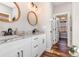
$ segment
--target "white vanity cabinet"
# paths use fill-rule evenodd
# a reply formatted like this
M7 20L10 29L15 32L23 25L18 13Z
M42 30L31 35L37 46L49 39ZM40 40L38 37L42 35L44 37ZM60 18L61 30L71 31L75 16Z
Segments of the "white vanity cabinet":
M45 34L42 34L38 35L34 35L27 38L28 37L22 38L18 40L13 41L1 44L0 47L0 57L36 57L41 56L41 54L45 51L46 47L46 38Z
M16 40L15 42L5 43L1 45L0 46L0 52L1 50L0 55L2 57L20 57L20 52L19 54L20 49L19 51L20 46L18 44Z
M9 48L9 46L5 46L4 48L3 46L1 50L0 48L1 53L0 51L0 57L20 57L20 55L19 50L20 52L19 47L14 48L11 46L13 48Z
M26 43L22 46L23 48L22 47L23 51L23 57L31 57L32 56L31 52L32 48L31 49L32 43L31 42L31 38L29 38L27 39L26 37L25 42L22 43Z
M40 35L40 40L39 44L40 44L39 54L41 57L41 55L46 49L46 35L42 35L41 37Z
M0 45L0 51L2 51L0 52L0 57L27 57L27 56L31 56L31 49L30 48L31 46L29 44L30 44L31 41L30 41L30 39L28 40L28 39L25 40L25 39L22 39L22 40L17 40L17 41L9 42L9 43L4 43L4 44ZM29 45L29 46L28 45ZM30 47L29 46L30 46Z
M41 56L41 55L46 49L46 35L39 35L32 38L32 57L36 57Z

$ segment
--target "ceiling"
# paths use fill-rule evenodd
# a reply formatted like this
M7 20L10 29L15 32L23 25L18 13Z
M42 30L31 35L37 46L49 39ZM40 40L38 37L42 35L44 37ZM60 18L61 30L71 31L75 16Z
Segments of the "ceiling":
M63 4L72 3L70 2L53 2L54 7L55 6Z

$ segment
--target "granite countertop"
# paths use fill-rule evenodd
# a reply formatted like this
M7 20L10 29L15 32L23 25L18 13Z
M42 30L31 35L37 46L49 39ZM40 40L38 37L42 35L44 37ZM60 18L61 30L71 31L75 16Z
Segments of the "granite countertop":
M14 35L10 35L8 36L0 36L0 44L5 43L11 41L22 39L25 37L23 36Z
M16 35L3 36L0 36L0 44L2 44L8 42L15 41L16 40L20 40L25 38L29 38L36 37L34 36L45 34L43 33L39 32L41 33L31 34L31 33L27 35L22 36Z

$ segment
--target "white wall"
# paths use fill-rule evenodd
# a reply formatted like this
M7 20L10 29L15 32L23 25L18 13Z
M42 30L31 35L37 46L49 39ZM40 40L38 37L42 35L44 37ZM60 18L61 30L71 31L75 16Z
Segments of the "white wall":
M49 29L49 21L52 17L53 19L53 8L51 3L44 2L39 5L40 10L39 17L39 26L40 30L43 30L44 31ZM46 27L45 29L43 28Z
M70 2L66 2L61 4L55 5L53 6L54 12L54 14L66 12L70 12L71 14L72 8L72 3ZM59 3L60 3L60 2L59 1Z
M38 17L38 21L39 21L37 25L37 26L34 27L30 25L29 24L27 20L27 13L29 12L28 3L23 2L22 4L22 2L18 2L18 4L21 10L21 16L19 20L15 22L11 23L7 23L3 22L0 21L0 30L6 30L8 28L14 28L12 29L18 28L19 30L30 31L37 27L38 28L39 26L39 28L42 32L42 25L47 25L48 20L52 17L51 14L52 14L51 10L51 6L50 3L45 2L44 4L44 2L42 3L40 2L36 3L38 7L38 11L36 11Z
M71 44L78 46L79 48L79 2L74 2L72 5L72 32L73 30L72 35L72 40L73 38L72 42L74 42Z
M46 40L47 44L45 45L47 45L47 49L45 50L49 51L52 46L51 38L50 31L51 30L50 26L50 22L49 22L52 17L53 19L53 8L51 3L49 3L45 2L44 4L44 2L40 4L39 7L40 8L39 11L40 9L39 13L40 11L39 16L39 28L40 30L45 32L47 34L46 39L47 37L47 42Z
M14 28L12 29L18 28L20 30L29 31L33 29L34 27L30 25L29 24L27 20L27 12L29 11L27 5L27 3L21 3L19 2L18 4L20 8L21 12L21 16L19 20L15 22L11 23L7 23L3 22L0 21L0 30L6 30L8 28Z

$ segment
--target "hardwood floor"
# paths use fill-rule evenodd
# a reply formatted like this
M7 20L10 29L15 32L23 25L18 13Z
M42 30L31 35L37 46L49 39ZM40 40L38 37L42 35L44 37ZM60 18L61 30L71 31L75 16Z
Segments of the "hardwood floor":
M52 47L50 52L45 51L42 55L41 57L70 57L69 52L68 54L69 48L67 46L67 39L61 38L63 39L60 38L58 43L52 46Z

